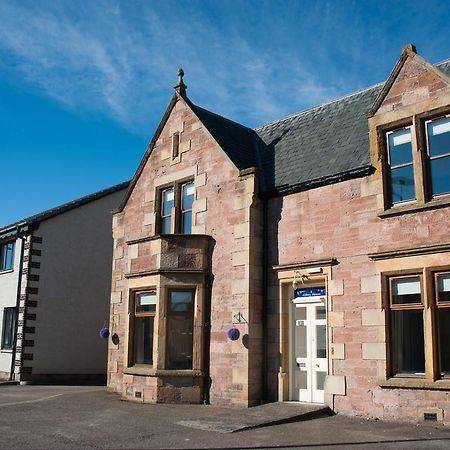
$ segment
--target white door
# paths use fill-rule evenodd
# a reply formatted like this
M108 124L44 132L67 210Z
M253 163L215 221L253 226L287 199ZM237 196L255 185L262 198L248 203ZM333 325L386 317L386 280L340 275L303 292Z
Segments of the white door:
M324 403L324 384L327 373L326 318L326 311L325 304L322 300L322 302L294 304L294 324L293 367L294 377L293 396L295 400L316 403Z

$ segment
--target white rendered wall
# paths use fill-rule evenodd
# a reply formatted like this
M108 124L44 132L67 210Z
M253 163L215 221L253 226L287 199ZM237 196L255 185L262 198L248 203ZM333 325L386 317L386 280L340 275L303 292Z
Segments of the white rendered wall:
M34 234L43 238L41 246L42 254L40 259L38 305L36 309L36 316L32 368L33 375L45 374L58 375L82 375L105 374L107 362L107 341L99 338L99 331L105 322L109 324L109 313L112 255L112 218L111 211L117 208L126 191L122 190L43 222Z
M5 307L16 307L19 268L20 262L21 246L22 244L20 239L15 240L14 259L14 265L13 270L5 271L0 271L0 337L1 339L3 324L3 315ZM10 373L11 364L12 350L0 350L0 373L3 377Z

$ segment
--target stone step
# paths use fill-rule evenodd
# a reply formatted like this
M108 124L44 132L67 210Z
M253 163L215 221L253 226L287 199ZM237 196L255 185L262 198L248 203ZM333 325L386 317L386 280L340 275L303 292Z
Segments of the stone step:
M281 424L286 423L309 420L333 414L327 406L323 405L294 402L276 402L250 408L246 409L230 409L229 412L212 413L208 417L191 420L185 420L176 423L179 425L202 430L228 433Z

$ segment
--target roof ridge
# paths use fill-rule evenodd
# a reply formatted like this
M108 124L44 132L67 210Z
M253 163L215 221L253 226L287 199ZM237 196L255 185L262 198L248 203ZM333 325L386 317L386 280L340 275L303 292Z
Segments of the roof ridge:
M192 105L196 108L198 108L208 113L216 116L222 119L232 123L232 124L237 125L250 131L254 131L254 129L240 123L228 118L221 115L217 113L211 111L198 105L194 104Z
M313 106L302 111L297 112L283 118L279 119L275 121L261 126L253 129L256 131L276 124L293 118L312 111L346 99L351 97L362 93L383 85L385 82L380 82L370 86L336 98L321 104Z
M253 129L256 131L276 124L293 118L312 111L312 110L320 108L343 100L383 85L385 84L385 80L384 82L380 82L370 86L353 92L320 104L311 107L299 112L291 114L285 117L255 128ZM450 62L450 57L439 62L432 64L435 66L440 66Z

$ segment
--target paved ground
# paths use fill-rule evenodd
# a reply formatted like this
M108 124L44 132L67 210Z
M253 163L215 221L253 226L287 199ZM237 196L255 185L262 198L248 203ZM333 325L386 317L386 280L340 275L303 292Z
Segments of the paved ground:
M192 420L227 411L209 406L147 405L124 402L113 394L106 393L104 389L96 387L2 386L0 390L0 448L189 448L193 449L208 448L295 448L370 449L376 448L395 449L450 449L450 430L442 427L403 425L347 418L339 416L325 417L307 421L280 425L226 434L187 428L175 423L185 420ZM240 414L233 409L230 414Z

